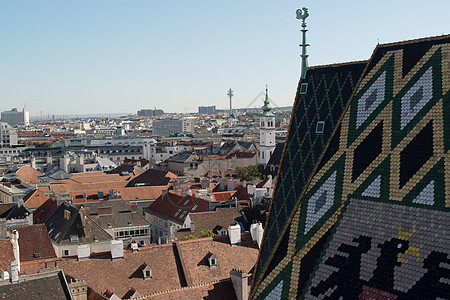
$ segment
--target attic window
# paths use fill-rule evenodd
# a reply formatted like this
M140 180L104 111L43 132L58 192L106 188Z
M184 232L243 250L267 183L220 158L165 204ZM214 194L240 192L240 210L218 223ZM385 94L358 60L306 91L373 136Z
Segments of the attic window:
M35 252L34 254L33 252L33 258L40 258L40 253L39 252Z
M132 225L132 222L130 221L126 222L129 224L127 225Z
M308 83L302 83L300 87L300 94L304 94L303 95L307 93Z
M318 121L316 127L316 131L314 131L318 134L320 134L324 133L325 122L323 121Z
M78 235L71 235L70 237L70 241L73 242L77 242L79 240Z

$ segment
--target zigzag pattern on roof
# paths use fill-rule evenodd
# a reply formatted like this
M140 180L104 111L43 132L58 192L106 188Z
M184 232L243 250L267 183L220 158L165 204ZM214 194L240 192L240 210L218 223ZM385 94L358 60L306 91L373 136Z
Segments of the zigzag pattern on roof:
M448 280L450 257L450 211L450 79L450 36L434 38L379 46L374 53L348 107L337 125L337 129L307 186L294 202L293 213L286 222L287 231L280 231L269 240L278 240L275 246L264 239L258 264L259 271L253 285L251 298L271 299L270 292L283 281L281 293L284 298L319 299L344 297L348 298L411 299L447 298L450 293ZM278 190L286 173L282 169L279 175ZM271 213L281 201L274 198ZM266 230L272 227L270 217ZM292 121L290 131L296 130ZM294 114L300 101L294 106ZM289 135L288 143L294 143ZM268 261L260 262L268 257Z

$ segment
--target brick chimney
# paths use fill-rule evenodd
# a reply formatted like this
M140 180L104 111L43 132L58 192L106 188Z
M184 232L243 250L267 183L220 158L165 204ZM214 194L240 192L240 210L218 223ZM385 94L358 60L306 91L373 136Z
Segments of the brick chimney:
M81 222L83 229L84 236L88 236L90 231L89 224L87 216L90 213L83 207L85 206L81 206L79 210L79 214L80 216Z

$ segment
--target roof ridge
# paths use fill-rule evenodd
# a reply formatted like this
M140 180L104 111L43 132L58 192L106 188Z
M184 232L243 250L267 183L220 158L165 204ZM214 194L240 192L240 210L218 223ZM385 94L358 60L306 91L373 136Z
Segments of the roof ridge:
M394 42L389 43L379 44L380 47L390 46L397 45L401 45L413 43L428 41L441 39L450 38L450 34L446 34L446 35L433 36L420 38L409 40L400 41Z
M333 67L337 67L349 65L356 64L364 63L368 63L370 61L368 60L359 60L357 61L352 61L348 62L336 63L329 64L319 65L308 67L308 70L315 69Z

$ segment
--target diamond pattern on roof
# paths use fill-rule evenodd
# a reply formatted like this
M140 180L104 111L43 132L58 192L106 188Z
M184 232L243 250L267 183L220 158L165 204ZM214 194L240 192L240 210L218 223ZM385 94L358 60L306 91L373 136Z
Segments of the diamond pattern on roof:
M269 218L265 233L271 243L263 242L250 299L262 299L283 279L286 290L289 283L289 298L312 299L370 299L425 299L448 298L450 287L448 279L450 260L450 224L446 220L450 219L450 70L450 36L378 46L365 72L354 89L352 99L334 127L329 129L336 132L332 138L324 139L325 147L317 162L306 150L305 162L296 162L297 167L307 162L313 163L313 173L303 179L297 198L287 200L274 197L270 214L275 210L292 214L283 220ZM289 173L280 172L276 191L291 189L291 185L298 185L292 156L285 151L282 164ZM336 186L333 204L322 217L313 219L314 223L309 230L305 230L309 225L307 218L326 207L328 192L318 190L336 171ZM312 137L310 133L297 131L298 127L292 122L287 143L294 143ZM273 261L271 253L286 247L286 256L268 270L264 265ZM371 86L384 75L384 99L377 104L376 89ZM286 230L270 231L274 223L278 228L290 226L288 245L279 241ZM308 105L299 98L294 106L293 117L298 118L296 108ZM294 261L290 276L283 273L287 261ZM294 132L296 141L289 140ZM319 256L311 259L313 251ZM290 206L282 205L287 201Z
M430 67L422 76L403 97L401 103L401 119L400 128L404 129L407 124L411 121L433 96L432 71L432 67Z

